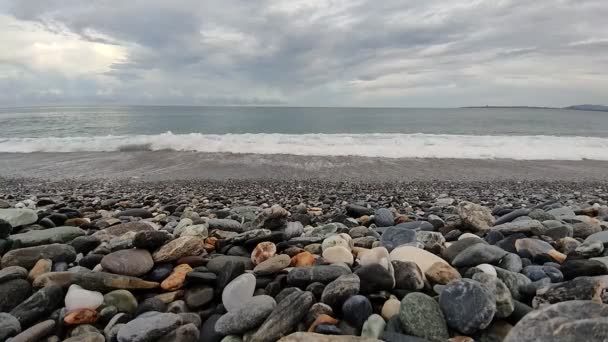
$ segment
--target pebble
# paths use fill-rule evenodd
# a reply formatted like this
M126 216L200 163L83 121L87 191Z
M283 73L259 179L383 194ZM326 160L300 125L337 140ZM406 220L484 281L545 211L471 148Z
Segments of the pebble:
M469 230L473 232L485 231L489 229L494 225L494 218L491 213L491 211L487 208L477 204L465 201L463 201L458 204L457 209L457 213L460 217L462 221L464 226Z
M174 261L186 256L199 255L205 252L204 247L204 240L195 236L184 236L171 241L164 245L153 254L154 263Z
M408 246L404 246L394 249L390 254L390 261L410 261L416 263L422 272L425 273L434 263L438 262L447 263L446 261L439 257L431 253L419 248Z
M448 326L464 334L471 334L479 330L485 329L491 322L496 312L496 306L494 294L478 282L470 279L456 280L446 285L439 297L439 304L445 316Z
M27 280L18 278L16 279L11 279L6 281L0 282L0 312L9 312L25 300L30 296L32 292L32 288L30 284Z
M134 295L130 291L119 289L121 290L116 290L106 293L103 297L103 303L106 307L110 306L114 306L118 311L123 313L134 314L138 308L138 302Z
M323 251L323 257L327 262L332 263L344 263L350 265L352 265L354 261L354 258L350 250L342 246L332 246L334 247L329 247Z
M0 219L8 223L13 227L18 227L28 225L34 223L38 220L38 216L35 211L31 209L19 208L9 208L7 209L0 209Z
M335 280L329 283L324 289L321 297L321 301L336 310L342 307L342 305L346 299L359 293L360 287L360 278L355 274L347 274L339 277Z
M21 332L21 325L19 321L13 316L9 314L4 312L0 312L0 341L4 341L10 337L14 336Z
M36 292L27 299L11 310L10 314L16 318L21 324L22 328L31 326L35 322L46 317L54 310L60 306L63 301L64 295L61 287L52 285L42 288Z
M424 286L424 275L416 263L408 261L392 261L391 263L394 271L395 285L394 287L398 289L403 289L412 291L421 290Z
M31 342L40 341L51 333L55 327L56 324L54 320L45 320L30 327L24 330L9 340L12 342Z
M403 330L405 333L432 341L445 341L449 336L446 321L439 304L432 298L422 293L414 292L405 296L401 302L399 313L399 318L401 322Z
M227 311L232 311L239 308L252 297L256 286L256 279L254 275L250 273L244 273L233 280L223 289L222 296L222 302Z
M380 264L371 264L360 267L354 272L360 279L360 291L367 294L383 290L390 290L394 288L395 284L395 278L392 269L388 270Z
M154 261L150 253L144 249L126 249L113 252L103 257L101 261L101 265L103 269L113 273L136 277L141 276L149 272L154 266Z
M254 329L261 325L274 309L276 306L276 302L272 297L265 295L261 295L250 298L240 308L230 311L219 318L215 324L215 330L222 335L241 334Z
M416 241L416 231L412 229L404 228L396 226L394 227L388 227L383 233L381 237L380 242L389 252L400 246Z
M143 342L154 341L160 338L167 333L175 329L181 322L180 316L170 313L148 312L123 325L118 331L117 338L118 342Z
M163 280L161 284L160 283L161 288L167 291L174 291L182 288L185 282L187 274L193 270L189 265L185 264L180 264L173 269L171 274L167 278Z
M314 297L311 292L304 291L292 293L281 301L278 304L258 329L251 337L250 342L256 342L273 341L277 340L282 336L291 331L304 317L314 302Z
M389 209L383 208L378 208L374 213L374 221L378 227L386 227L393 226L394 222L394 219L393 214Z
M90 309L95 310L104 303L104 296L99 292L91 291L84 289L80 286L74 284L70 286L68 290L64 300L66 309L69 312L80 309Z
M254 265L257 265L268 259L272 257L276 254L276 245L272 242L260 242L251 253L251 260Z

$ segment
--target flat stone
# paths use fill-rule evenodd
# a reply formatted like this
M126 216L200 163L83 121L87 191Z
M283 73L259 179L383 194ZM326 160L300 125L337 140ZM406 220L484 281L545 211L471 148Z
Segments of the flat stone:
M101 261L101 265L103 269L116 274L139 277L149 272L154 266L154 261L150 253L144 249L126 249L113 252L103 257Z
M492 245L482 244L474 244L464 250L455 257L452 262L452 265L456 267L471 267L479 264L486 263L490 264L495 263L504 257L508 253L500 248Z
M251 258L239 256L232 256L220 255L222 256L215 257L210 259L206 266L212 272L218 274L225 268L226 264L230 261L242 263L244 270L249 270L253 269L253 264L250 259Z
M174 291L179 289L184 286L187 274L193 270L189 265L185 264L180 264L173 269L171 274L160 284L161 288L166 291Z
M215 330L223 335L237 334L241 334L254 329L261 325L274 309L276 306L276 302L272 297L265 295L251 297L244 305L239 308L222 315L215 324Z
M42 275L36 278L33 284L36 287L43 287L51 285L57 285L63 287L68 287L69 285L76 284L86 289L94 291L105 292L117 289L125 289L129 290L144 289L154 289L160 285L156 282L145 281L139 278L132 277L102 272L51 272Z
M506 223L492 227L492 231L497 231L505 235L509 235L513 234L520 233L528 235L542 235L546 229L540 221L534 220L527 220L523 221L518 221Z
M48 286L39 290L27 299L11 310L10 314L16 318L20 323L22 327L30 326L41 318L46 317L54 310L60 306L63 301L63 290L57 286Z
M173 261L181 258L187 256L199 255L205 253L204 244L204 240L198 237L192 236L184 236L171 241L161 247L153 254L154 263Z
M28 247L58 243L66 243L78 237L86 234L86 232L80 228L68 226L61 226L63 227L58 227L41 230L34 230L24 233L11 235L10 238L14 243L21 247Z
M499 225L510 222L514 220L519 217L526 216L530 213L530 209L524 208L519 208L521 209L516 209L507 214L504 215L500 217L495 221L494 225Z
M125 324L119 329L117 337L118 342L146 342L155 341L176 328L181 322L180 316L172 313L161 313L149 312Z
M12 227L16 227L23 226L35 223L39 219L35 211L30 209L22 208L10 208L8 209L0 209L0 219L1 219L9 223Z
M54 262L63 262L72 263L76 258L76 252L73 247L63 244L52 244L48 245L44 245L17 249L9 251L2 257L1 264L3 268L10 266L20 266L30 270L34 266L39 259L48 259Z
M27 329L10 339L11 342L35 342L43 340L43 338L49 335L54 329L56 324L54 320L46 320L34 325Z
M494 294L478 282L470 279L460 279L447 284L439 296L439 304L445 316L447 324L452 328L467 335L486 328L491 322L496 312L496 306Z
M547 306L532 312L527 315L516 324L509 332L504 341L509 342L555 342L578 341L604 341L608 339L608 322L606 318L608 315L608 305L586 300L572 300Z
M595 276L604 275L608 274L608 269L607 265L599 261L595 260L582 259L576 260L567 260L561 265L560 270L565 280L570 280L582 276Z
M449 336L446 321L439 305L434 299L422 293L414 292L405 296L401 302L399 316L404 332L408 334L426 339L430 341L445 341Z
M360 278L355 274L348 274L339 277L335 280L329 283L325 288L322 294L321 299L322 302L327 304L335 310L341 309L343 302L350 297L359 293L360 285Z
M164 336L157 340L157 342L198 342L200 337L200 332L196 325L192 323L187 323L168 333L164 335Z
M272 257L257 265L253 270L255 274L260 276L273 274L278 272L289 266L291 262L291 258L285 254L281 254Z
M257 330L251 337L250 342L256 342L275 341L293 330L299 322L303 319L314 302L314 297L312 293L305 291L292 293L281 301Z
M142 221L136 221L134 222L123 223L111 226L94 233L93 236L97 237L101 241L108 241L114 237L118 237L131 232L135 233L143 231L155 231L153 224L148 222Z

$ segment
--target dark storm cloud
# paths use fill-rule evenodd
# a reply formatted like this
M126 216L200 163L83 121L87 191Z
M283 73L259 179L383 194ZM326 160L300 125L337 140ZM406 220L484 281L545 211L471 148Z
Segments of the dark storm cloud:
M0 96L0 103L61 102L165 103L347 105L453 106L483 103L541 105L563 105L582 102L600 102L606 98L608 85L605 55L608 51L608 28L603 23L608 14L608 3L602 0L574 1L475 1L471 0L427 1L386 0L382 1L333 0L257 1L244 0L212 1L90 1L62 0L33 1L16 0L7 2L0 24L14 29L4 31L6 35L24 34L29 28L41 37L29 37L24 41L36 47L17 55L0 56L0 87L9 92ZM72 70L75 61L83 64Z

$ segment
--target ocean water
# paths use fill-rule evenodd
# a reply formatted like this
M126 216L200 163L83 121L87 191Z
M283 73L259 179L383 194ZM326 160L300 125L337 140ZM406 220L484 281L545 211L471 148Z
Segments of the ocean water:
M551 109L496 108L490 109L342 108L262 107L117 106L0 108L0 152L55 152L161 150L302 155L347 155L398 158L461 158L484 159L506 158L524 160L548 159L563 160L579 160L583 159L608 160L608 113Z

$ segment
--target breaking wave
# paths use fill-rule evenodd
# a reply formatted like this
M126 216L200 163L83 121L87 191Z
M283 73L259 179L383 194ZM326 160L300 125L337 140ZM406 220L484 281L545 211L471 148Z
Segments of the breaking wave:
M547 136L488 136L432 134L243 134L175 134L168 132L162 134L152 135L22 138L0 138L0 152L24 153L37 152L107 152L156 151L161 150L240 153L338 156L349 155L371 157L406 158L503 159L532 160L608 160L608 138Z

